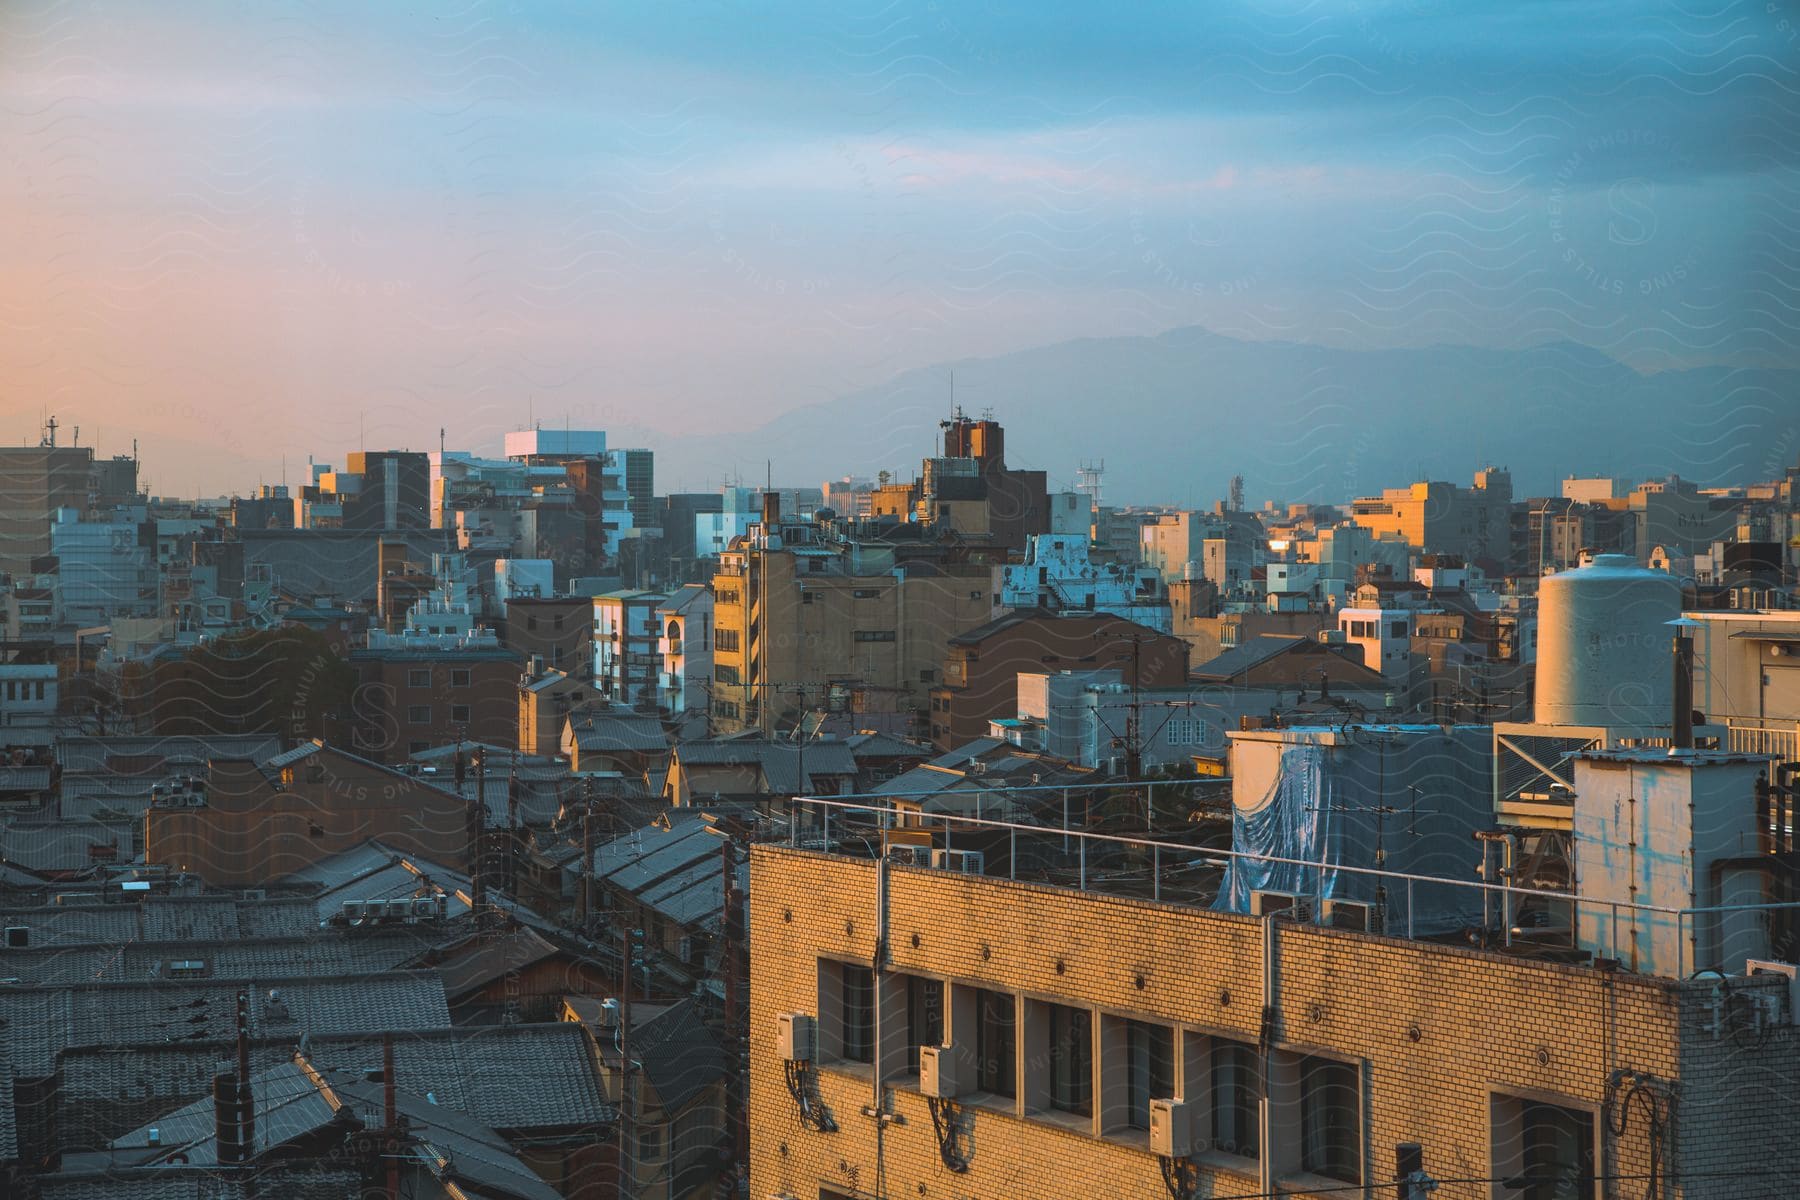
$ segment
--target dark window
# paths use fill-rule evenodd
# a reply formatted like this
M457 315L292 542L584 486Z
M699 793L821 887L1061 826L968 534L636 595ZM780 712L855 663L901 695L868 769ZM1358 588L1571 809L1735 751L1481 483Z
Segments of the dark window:
M536 614L530 614L527 619L527 625L528 631L536 632L538 626L538 620Z
M715 664L714 677L716 681L722 684L735 685L739 683L741 678L739 670L736 666L728 664Z
M908 1069L917 1072L920 1046L941 1046L944 1037L943 984L937 980L910 976L906 980L905 998L907 1018Z
M739 631L735 629L727 629L721 628L714 631L714 648L717 650L734 652L740 649Z
M451 670L451 685L457 687L466 687L470 685L471 679L471 673L468 668Z
M1090 1117L1092 1113L1093 1061L1092 1013L1086 1010L1057 1005L1047 1005L1046 1048L1050 1070L1049 1105L1055 1109Z
M1007 994L980 989L976 991L977 1021L976 1055L977 1059L977 1086L979 1090L1007 1097L1016 1097L1016 1023L1014 998Z
M873 972L869 967L845 964L842 968L842 1056L852 1061L868 1063L873 1061L875 1035L874 984Z
M1300 1059L1301 1145L1301 1166L1310 1173L1350 1183L1361 1183L1360 1139L1360 1110L1357 1066L1315 1056Z
M932 682L934 677L935 671L931 668L924 668L919 671L919 682Z
M803 604L810 605L814 603L816 593L808 592L801 592L801 599Z
M1505 1098L1496 1100L1496 1117L1500 1125L1493 1134L1496 1153L1495 1174L1506 1177L1522 1176L1526 1185L1508 1194L1523 1200L1591 1200L1595 1192L1594 1165L1594 1121L1590 1113L1542 1102Z
M888 630L871 631L867 630L859 630L854 632L854 641L860 643L892 643L896 641L896 631Z
M1128 1111L1127 1123L1131 1128L1149 1129L1149 1102L1153 1099L1173 1097L1174 1091L1174 1031L1165 1027L1133 1021L1126 1021L1126 1052Z
M1407 623L1403 620L1391 623L1391 636L1396 638L1407 637Z
M429 668L415 668L408 671L408 684L412 687L429 687L431 683L431 674Z
M409 706L407 713L407 721L412 724L429 724L432 719L430 706Z
M871 599L878 598L880 594L879 589L865 588L853 590L853 598L858 599Z
M1214 1146L1220 1152L1255 1158L1259 1154L1258 1111L1260 1088L1258 1064L1254 1047L1234 1042L1214 1041L1211 1052L1211 1135Z
M451 716L451 721L459 723L467 723L470 719L470 706L464 705L453 705L450 710Z

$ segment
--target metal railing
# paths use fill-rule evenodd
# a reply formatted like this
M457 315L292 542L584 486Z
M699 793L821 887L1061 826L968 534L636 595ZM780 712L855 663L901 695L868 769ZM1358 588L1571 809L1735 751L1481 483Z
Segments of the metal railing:
M1800 722L1769 722L1727 718L1727 749L1742 753L1773 755L1781 763L1800 762Z
M1196 907L1213 907L1219 890L1167 889L1168 878L1199 867L1223 873L1234 866L1295 866L1312 873L1311 919L1323 913L1327 875L1347 875L1374 880L1376 894L1405 899L1401 928L1373 930L1416 941L1417 899L1422 889L1463 889L1482 897L1483 911L1499 913L1497 950L1580 950L1582 929L1606 930L1605 945L1612 949L1633 944L1640 929L1666 932L1671 922L1678 947L1673 971L1646 969L1680 979L1719 966L1716 955L1701 963L1696 943L1704 930L1720 942L1726 935L1721 926L1730 913L1763 914L1800 909L1800 901L1689 907L1685 908L1584 897L1576 893L1288 857L1144 837L941 812L919 813L894 807L891 797L850 797L796 797L785 840L790 847L824 853L853 854L858 840L871 858L883 854L881 843L866 836L901 829L942 829L946 850L954 849L957 832L986 831L992 841L1004 836L1007 848L1007 873L991 877ZM1072 844L1066 882L1019 874L1021 839ZM1549 927L1542 932L1567 934L1566 943L1533 941L1531 926L1514 926L1515 917L1568 911L1568 927ZM1148 786L1151 781L1082 785L1121 791ZM1143 859L1141 875L1119 865L1134 859ZM1058 785L995 791L1063 791Z

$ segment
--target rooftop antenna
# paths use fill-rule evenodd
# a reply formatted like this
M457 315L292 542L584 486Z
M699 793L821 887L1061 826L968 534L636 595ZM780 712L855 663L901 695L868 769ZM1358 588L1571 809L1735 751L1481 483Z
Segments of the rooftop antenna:
M442 463L445 453L445 444L446 432L445 428L440 427L440 464Z
M47 417L45 423L45 433L41 443L43 446L54 448L56 444L56 431L58 427L58 422L53 414Z
M80 429L79 425L73 426L73 446L79 447L79 439Z

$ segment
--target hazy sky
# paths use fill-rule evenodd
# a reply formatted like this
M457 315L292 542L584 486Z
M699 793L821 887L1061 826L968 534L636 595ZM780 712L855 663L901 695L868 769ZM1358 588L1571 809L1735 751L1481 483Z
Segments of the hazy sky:
M1800 13L1785 3L1421 0L1100 6L1047 3L585 4L147 3L0 3L0 441L31 439L46 410L108 454L142 438L150 483L158 492L239 490L356 448L400 445L497 450L501 431L536 420L672 436L706 426L740 428L933 362L1092 335L1147 334L1182 325L1355 347L1461 342L1508 346L1570 337L1645 369L1718 361L1800 365Z

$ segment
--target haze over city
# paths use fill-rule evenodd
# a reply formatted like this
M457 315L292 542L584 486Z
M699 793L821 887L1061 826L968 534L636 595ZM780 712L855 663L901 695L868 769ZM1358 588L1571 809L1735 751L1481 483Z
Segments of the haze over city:
M754 429L782 413L889 385L904 372L1089 337L1149 336L1196 324L1229 337L1369 350L1449 344L1512 349L1568 340L1645 371L1724 365L1794 368L1799 295L1790 263L1797 133L1793 27L1772 4L1693 12L1673 3L1584 6L1395 2L1157 6L1111 21L1069 5L606 5L8 6L0 36L0 352L8 436L27 440L51 410L109 451L153 451L156 489L187 494L242 491L361 445L492 445L521 419L613 429L663 444L666 478L696 488L762 468L687 437ZM965 367L963 401L1024 426L1033 396ZM1033 464L1068 477L1086 448L1070 435L1018 435ZM1201 419L1236 397L1157 381L1152 400ZM946 366L940 404L906 396L922 431L950 407ZM1158 465L1139 500L1189 483ZM1464 474L1468 459L1418 464Z

